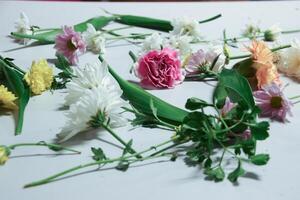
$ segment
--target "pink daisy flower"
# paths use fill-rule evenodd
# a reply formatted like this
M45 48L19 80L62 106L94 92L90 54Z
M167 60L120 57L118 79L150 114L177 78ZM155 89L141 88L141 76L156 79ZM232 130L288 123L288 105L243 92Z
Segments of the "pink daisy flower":
M261 90L256 91L253 93L256 100L257 107L258 106L261 110L261 116L264 117L269 117L272 119L284 122L286 121L287 114L291 115L292 117L291 108L293 105L293 103L285 97L281 89L277 84L273 83L272 84L265 86L263 86Z
M55 44L54 48L56 48L58 53L60 53L66 57L72 65L73 64L77 64L78 62L78 57L79 53L84 53L86 50L86 45L80 33L73 31L75 30L71 27L65 26L63 28L63 33L58 35L57 36L55 40Z

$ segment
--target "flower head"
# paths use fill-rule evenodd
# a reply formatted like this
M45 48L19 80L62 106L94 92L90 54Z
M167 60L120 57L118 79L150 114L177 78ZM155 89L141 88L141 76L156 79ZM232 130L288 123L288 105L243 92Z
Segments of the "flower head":
M8 91L8 90L4 85L0 85L0 108L2 108L12 110L17 109L17 104L16 106L15 101L17 98L12 92Z
M178 49L180 53L180 56L185 56L190 54L192 50L191 45L192 39L193 38L187 35L182 35L184 36L178 35L171 35L169 39L165 41L165 46L168 47L176 49Z
M29 20L25 13L23 12L21 12L20 17L15 23L16 33L24 34L28 35L32 34L32 31L30 25ZM31 39L27 39L28 38L24 39L17 39L24 44L25 44Z
M78 63L78 57L79 53L84 53L86 50L86 45L80 33L75 32L73 28L72 27L64 26L63 29L63 33L58 35L55 40L55 46L54 46L57 50L57 51L63 55L69 60L71 64L75 64Z
M141 84L143 87L151 89L156 88L172 88L176 85L182 82L184 78L184 73L181 67L180 60L177 51L169 48L163 48L161 51L155 50L150 51L144 55L140 58L136 67L135 72L137 76L141 80Z
M42 59L36 62L34 61L33 60L32 65L30 71L25 74L24 78L26 82L30 87L31 90L33 94L38 95L50 88L52 84L53 80L53 69L50 67L45 59Z
M151 36L146 37L142 44L141 53L143 53L153 50L160 50L163 44L163 40L161 36L156 32L150 35Z
M71 81L66 84L67 91L67 95L65 98L65 105L70 105L78 101L81 96L84 96L86 91L90 90L99 86L103 87L101 88L106 88L107 91L111 91L120 90L120 88L118 84L114 78L109 74L106 62L100 63L101 62L97 62L93 64L88 63L83 67L74 67L73 71L74 75L74 76Z
M192 54L186 66L186 70L188 74L193 74L201 72L206 70L209 69L215 72L219 72L222 68L224 66L226 57L223 53L223 51L222 47L218 46L214 46L209 49L209 50L205 52L205 51L201 49L197 51L198 52ZM215 64L214 65L214 66L211 65Z
M282 30L279 26L275 25L272 26L268 29L265 31L264 32L264 40L267 41L272 41L270 42L277 40L278 38L281 34Z
M251 56L253 63L252 68L253 66L256 70L257 87L261 89L264 85L268 85L272 83L276 83L276 84L280 85L281 83L279 79L279 75L276 67L273 63L273 55L271 50L267 47L266 43L259 41L253 40L251 46L247 48L250 52L252 54Z
M9 152L7 148L8 147L2 146L0 146L0 165L4 165L7 161L8 160Z
M245 37L251 38L255 38L261 31L259 27L258 23L254 23L252 22L248 24L247 23L244 29L242 31L242 35Z
M173 29L170 33L174 35L187 35L191 36L195 39L198 39L200 36L200 31L199 24L197 20L191 19L187 17L180 17L182 18L177 18L172 20L171 23L172 27L173 25Z
M222 116L224 116L232 110L236 105L236 104L231 102L231 100L227 97L225 101L225 103L222 109L221 108L221 112Z
M280 58L279 62L277 66L279 70L288 76L292 77L298 80L300 80L300 41L296 39L294 40L293 40L291 44L291 48L289 48L285 50L281 53L279 54Z
M97 54L101 53L105 53L106 52L105 45L105 37L104 37L102 32L101 31L97 31L93 25L89 23L87 25L87 30L81 34L86 43L87 47L87 49L92 51L93 53Z
M263 86L261 90L256 91L253 93L256 100L257 106L260 107L261 111L261 116L264 117L269 117L276 120L284 122L285 121L286 121L287 114L292 115L291 112L292 102L287 99L284 95L281 88L276 84L272 83L272 84L264 86Z
M91 122L100 115L104 121L109 123L109 126L113 128L122 126L126 124L127 120L120 114L122 110L121 108L128 104L121 98L122 92L120 89L110 90L100 85L99 86L85 91L85 95L81 97L77 102L71 105L69 110L66 114L67 120L66 124L58 135L58 137L62 143L64 141L72 137L78 133L86 130L93 127L92 126Z

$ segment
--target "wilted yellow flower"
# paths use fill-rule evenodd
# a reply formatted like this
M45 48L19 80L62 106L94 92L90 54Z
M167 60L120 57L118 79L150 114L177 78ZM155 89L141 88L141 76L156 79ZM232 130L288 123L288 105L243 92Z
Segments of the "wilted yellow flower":
M12 92L8 91L8 90L4 85L0 85L0 108L11 109L11 110L16 109L17 109L17 107L15 103L14 102L17 98Z
M24 78L28 85L29 85L32 92L34 94L38 95L50 88L53 81L53 69L50 67L45 59L42 59L36 62L34 61L33 60L32 65L30 71L26 73Z
M4 165L8 159L8 152L6 148L2 146L0 146L0 165Z

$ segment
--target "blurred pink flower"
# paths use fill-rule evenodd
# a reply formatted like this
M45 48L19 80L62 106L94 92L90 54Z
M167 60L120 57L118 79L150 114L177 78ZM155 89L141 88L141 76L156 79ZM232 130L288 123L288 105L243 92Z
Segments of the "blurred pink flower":
M224 116L229 112L230 112L232 108L234 108L236 104L231 102L229 98L227 97L224 105L222 109L221 108L221 112L222 116Z
M141 79L141 83L142 87L150 89L157 88L172 88L176 85L181 83L184 79L184 71L181 67L180 60L177 51L169 48L165 48L161 50L154 50L150 51L141 57L139 60L135 70L137 77Z
M72 27L64 26L63 29L63 33L62 33L58 35L57 36L55 40L55 44L54 48L56 48L58 53L62 54L63 55L68 59L71 64L77 64L78 62L78 57L79 53L84 53L86 50L86 45L80 33L75 32L73 28Z
M264 86L259 90L258 90L253 93L257 103L257 106L260 107L261 111L261 116L264 117L269 117L272 119L276 119L274 120L285 122L287 114L291 115L292 117L291 108L293 106L292 102L285 97L281 89L277 84L273 83L272 84L265 86Z

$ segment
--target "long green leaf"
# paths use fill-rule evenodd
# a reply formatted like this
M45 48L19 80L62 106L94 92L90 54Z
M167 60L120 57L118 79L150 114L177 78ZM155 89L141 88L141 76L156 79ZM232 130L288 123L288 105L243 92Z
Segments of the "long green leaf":
M117 16L114 21L122 24L140 27L145 28L167 32L171 31L173 28L170 21L166 20L159 19L147 17L131 15L114 15ZM219 14L217 15L212 17L204 20L199 21L199 23L205 23L216 19L222 16Z
M46 31L41 33L37 33L32 35L22 34L14 32L11 33L11 35L17 38L27 38L36 40L42 43L48 43L50 44L55 42L55 39L58 34L62 32L62 29L58 29L60 28L49 31ZM74 25L74 27L75 31L80 32L84 32L87 28L87 24L89 23L91 24L98 30L104 27L105 26L115 18L115 17L112 16L108 17L104 16L100 16L98 17L92 18L84 22Z
M153 106L158 109L157 110L157 117L161 120L177 125L181 124L186 116L187 116L189 112L174 106L168 103L149 93L138 86L127 81L122 78L110 67L109 66L109 71L111 74L117 81L122 89L126 99L128 99L132 106L134 106L137 110L141 112L149 115L153 115L153 111L151 108L151 101L153 102ZM103 61L103 58L99 57L100 60Z

